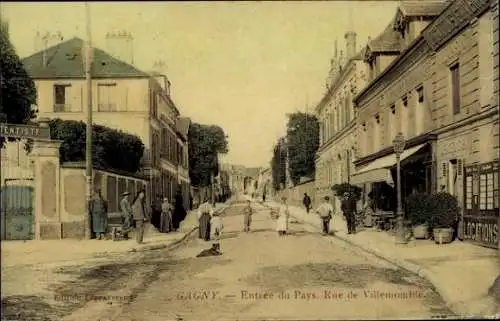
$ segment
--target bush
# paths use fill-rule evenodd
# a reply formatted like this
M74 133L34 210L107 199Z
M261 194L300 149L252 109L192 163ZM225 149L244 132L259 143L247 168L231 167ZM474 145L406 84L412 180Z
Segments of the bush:
M431 200L431 196L427 194L417 194L409 196L406 200L405 212L407 220L410 220L413 226L429 223L433 212L432 204Z
M458 218L459 210L458 202L455 196L445 192L442 192L432 195L431 199L432 207L431 228L449 228L454 227L456 223Z
M92 138L92 158L94 167L104 169L111 169L133 173L137 172L140 168L140 161L143 155L144 150L144 146L141 140L136 136L129 134L103 126L97 125L93 125ZM69 120L53 119L49 122L51 138L57 140L61 140L62 144L60 148L60 162L74 162L85 161L86 145L86 127L85 122Z
M350 183L344 183L340 184L335 184L332 188L333 191L336 196L341 197L342 197L345 192L349 192L351 196L351 200L352 199L357 202L361 199L361 193L362 191L360 187L353 185L348 184Z

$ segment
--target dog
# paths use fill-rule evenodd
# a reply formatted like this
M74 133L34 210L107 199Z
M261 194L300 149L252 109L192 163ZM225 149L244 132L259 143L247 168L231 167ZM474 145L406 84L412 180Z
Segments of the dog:
M218 243L214 243L210 249L206 249L199 253L196 257L201 257L214 256L218 256L222 255L222 252L220 250L220 246Z

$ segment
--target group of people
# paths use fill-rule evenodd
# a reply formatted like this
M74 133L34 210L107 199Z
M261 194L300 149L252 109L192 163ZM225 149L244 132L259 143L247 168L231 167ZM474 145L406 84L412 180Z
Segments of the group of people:
M149 220L161 233L166 233L178 230L181 221L186 217L186 211L183 205L182 193L178 192L173 205L169 202L168 198L163 198L163 202L159 194L151 207L151 216L146 207L145 190L139 190L132 201L130 202L130 192L126 192L122 193L122 198L119 204L119 208L121 217L121 233L125 239L129 238L129 234L135 227L136 240L138 244L143 243L145 225ZM100 240L104 239L108 226L108 202L104 199L100 190L97 190L89 203L90 223L92 233L96 239Z
M145 209L145 190L139 190L131 204L128 198L129 198L130 193L125 191L122 195L122 199L120 202L120 211L122 222L122 232L125 238L128 238L128 234L134 226L137 230L136 234L138 243L143 243L144 225L149 218ZM97 190L93 196L89 203L90 225L92 234L99 240L105 239L105 235L108 227L108 203L102 196L101 190Z
M184 219L187 214L187 212L184 206L184 201L182 195L180 191L178 191L175 196L174 203L170 202L166 196L162 199L161 195L158 194L151 207L151 224L157 228L159 232L163 233L167 233L179 230L180 222Z

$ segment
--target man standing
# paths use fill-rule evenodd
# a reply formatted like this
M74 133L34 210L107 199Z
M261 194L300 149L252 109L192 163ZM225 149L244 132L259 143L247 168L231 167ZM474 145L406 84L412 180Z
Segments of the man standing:
M136 240L138 244L142 244L143 242L145 223L147 221L148 217L146 213L145 206L145 191L141 190L137 195L133 203L132 207L133 217L135 222L136 230Z
M341 210L342 210L347 222L348 234L352 234L355 233L355 217L356 205L349 192L345 192L343 196L343 198L341 206Z
M331 204L330 203L330 199L327 195L321 204L316 211L316 212L320 217L322 221L323 235L325 235L329 234L329 225L333 215L333 208Z
M108 216L107 218L108 207L107 202L103 199L100 188L94 195L93 199L90 202L89 207L89 211L92 217L92 232L95 233L97 239L100 240L104 239L105 233L107 228L107 224Z
M309 213L311 206L311 200L307 193L304 193L303 204L305 206L307 214L308 213Z
M131 228L131 223L133 215L132 212L132 208L130 204L129 199L130 192L124 192L122 195L122 199L120 202L120 208L122 223L122 232L125 239L128 239L128 233L130 232Z
M162 209L162 199L161 195L158 194L153 202L152 206L151 207L152 211L151 220L151 224L157 228L158 230L160 227L160 220Z
M251 207L251 202L249 199L247 202L247 206L245 207L243 211L244 215L244 230L245 232L249 232L252 219L253 210Z

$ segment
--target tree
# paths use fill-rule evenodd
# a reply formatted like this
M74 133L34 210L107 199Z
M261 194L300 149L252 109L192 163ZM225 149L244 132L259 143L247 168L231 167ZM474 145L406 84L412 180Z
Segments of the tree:
M104 169L112 169L132 173L137 172L141 166L140 162L144 151L144 146L141 140L136 136L103 126L93 124L92 137L93 146L92 151L92 161L94 167ZM52 119L49 123L51 138L62 141L60 149L60 162L77 162L85 160L86 146L86 124L80 121Z
M284 139L280 138L276 144L273 151L273 156L271 162L271 166L273 185L275 190L281 190L281 184L285 184L286 180L286 152L285 147L283 143Z
M8 29L8 24L0 16L0 114L4 113L6 117L5 122L16 124L26 124L36 117L36 111L32 107L36 102L36 89L33 81L26 71L21 61L14 48L9 40ZM0 140L0 147L3 147L4 139Z
M319 124L316 117L306 113L298 112L289 115L289 120L287 126L287 140L290 177L295 186L300 180L300 178L305 176L314 177L315 171L315 161L316 153L319 147Z
M194 123L190 126L188 133L189 153L189 173L192 186L201 187L205 187L210 185L211 176L217 176L219 171L218 154L224 154L228 152L228 148L227 137L221 127L214 125L206 125Z

